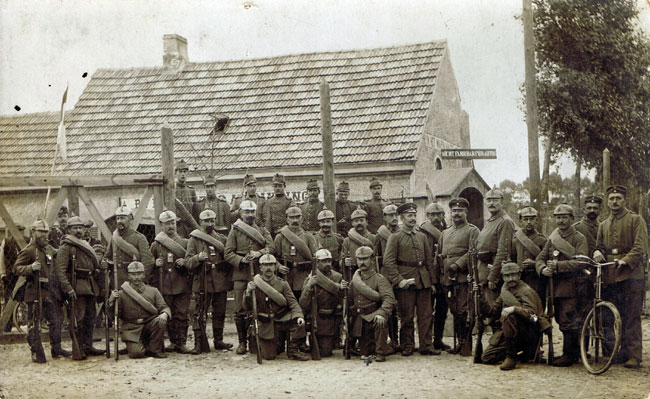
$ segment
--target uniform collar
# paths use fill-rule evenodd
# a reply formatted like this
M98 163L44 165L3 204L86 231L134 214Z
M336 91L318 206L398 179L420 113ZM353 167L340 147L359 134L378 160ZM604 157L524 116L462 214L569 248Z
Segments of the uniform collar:
M503 216L505 212L502 208L500 211L499 210L496 214L489 216L491 217L487 220L489 221L493 221Z
M564 232L558 228L558 232L562 238L565 238L575 233L575 229L572 225Z
M403 233L411 235L416 233L416 231L414 228L412 231L408 231L404 226L401 226L400 229Z
M617 220L622 218L630 211L626 208L624 208L617 214L612 213L614 212L610 212L610 218L613 219L617 219Z

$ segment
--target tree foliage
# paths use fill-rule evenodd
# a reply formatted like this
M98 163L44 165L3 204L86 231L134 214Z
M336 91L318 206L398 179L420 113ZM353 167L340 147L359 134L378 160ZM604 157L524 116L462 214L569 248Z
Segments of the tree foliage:
M638 12L633 0L534 0L535 13L534 24L536 47L537 86L540 134L552 139L554 157L568 151L574 159L582 160L587 167L600 169L602 165L602 150L608 147L612 153L611 182L631 183L646 187L650 186L650 92L650 41L638 27Z

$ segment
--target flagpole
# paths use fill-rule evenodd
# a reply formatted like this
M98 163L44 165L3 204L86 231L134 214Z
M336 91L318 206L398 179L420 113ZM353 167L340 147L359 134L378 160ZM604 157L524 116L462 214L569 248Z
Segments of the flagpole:
M60 113L60 119L59 126L57 132L57 137L55 145L55 151L51 167L50 176L53 176L57 157L59 152L59 148L61 145L61 155L64 161L66 160L66 156L67 150L66 151L65 124L65 113L64 108L67 101L67 97L69 86L69 82L68 82L64 93L62 99ZM42 218L45 220L47 217L47 209L51 192L51 187L49 184L48 187L46 197L42 214Z
M42 219L45 220L47 217L47 209L50 195L51 191L51 186L48 185L48 187L45 202L43 211L42 215ZM53 176L56 160L58 153L58 144L59 143L55 144L55 151L54 156L52 162L50 176Z

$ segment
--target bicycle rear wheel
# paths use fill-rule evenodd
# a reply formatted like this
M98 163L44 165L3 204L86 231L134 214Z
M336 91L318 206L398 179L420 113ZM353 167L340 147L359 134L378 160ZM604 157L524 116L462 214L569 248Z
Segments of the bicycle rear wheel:
M620 348L621 343L622 325L620 314L616 307L612 303L605 301L597 303L596 307L589 312L584 322L581 333L580 346L580 353L583 364L589 373L596 375L604 373L611 365L614 357Z

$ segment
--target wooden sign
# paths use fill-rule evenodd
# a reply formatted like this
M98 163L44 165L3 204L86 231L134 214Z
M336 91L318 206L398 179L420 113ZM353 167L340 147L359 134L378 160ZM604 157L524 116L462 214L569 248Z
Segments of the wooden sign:
M441 149L441 158L444 159L497 159L496 149Z

